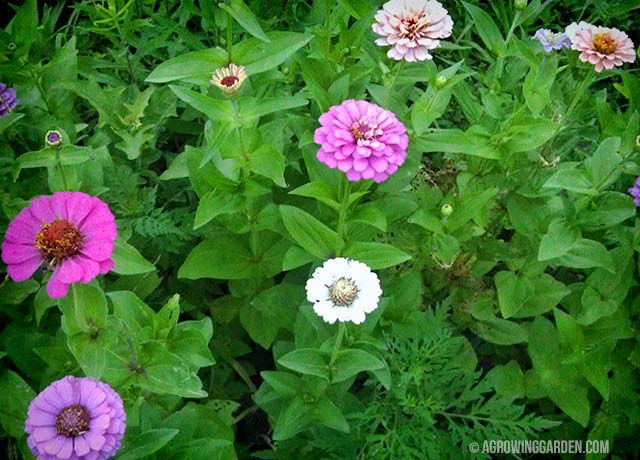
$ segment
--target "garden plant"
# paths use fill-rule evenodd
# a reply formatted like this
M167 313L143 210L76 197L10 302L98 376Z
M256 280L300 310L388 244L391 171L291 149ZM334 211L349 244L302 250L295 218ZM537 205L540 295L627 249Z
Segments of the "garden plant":
M624 459L640 455L640 276L638 272L640 184L640 2L636 0L93 0L9 0L0 18L0 458L10 460L231 460L240 459L425 460L509 458Z

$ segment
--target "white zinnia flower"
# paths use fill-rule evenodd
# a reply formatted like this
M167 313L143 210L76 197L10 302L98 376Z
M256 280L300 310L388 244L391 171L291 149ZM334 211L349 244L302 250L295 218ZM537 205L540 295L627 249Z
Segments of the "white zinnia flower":
M227 66L216 69L215 74L212 76L211 83L218 87L226 94L234 94L239 90L247 76L245 69L243 66L231 63Z
M336 321L350 321L356 324L364 322L366 314L375 310L378 306L379 299L382 293L377 275L365 264L355 260L340 257L328 260L322 266L317 268L306 284L307 299L314 304L314 311L328 323L332 324Z
M593 27L592 25L584 21L580 21L579 23L574 22L569 25L565 27L565 33L569 38L572 44L575 41L577 33L580 31Z

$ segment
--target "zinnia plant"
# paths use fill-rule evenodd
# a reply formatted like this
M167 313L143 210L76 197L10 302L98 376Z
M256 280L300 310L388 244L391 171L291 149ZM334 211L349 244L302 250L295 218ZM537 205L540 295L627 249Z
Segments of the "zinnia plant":
M126 416L121 397L108 384L88 378L80 378L68 376L49 384L30 404L24 429L28 435L28 445L38 460L102 460L112 457L119 450L125 429Z
M33 199L28 206L21 211L9 225L2 247L2 261L7 264L7 272L12 279L17 282L26 280L40 267L53 273L47 284L47 292L50 297L57 298L65 297L70 284L77 282L87 283L100 274L106 273L115 266L111 257L117 233L114 217L107 205L98 198L79 192L56 192L51 197L43 196Z
M372 179L378 182L384 181L404 163L407 154L408 138L405 127L393 113L367 101L357 100L346 100L340 105L331 107L329 111L319 117L320 127L315 130L314 141L321 146L317 153L317 159L331 168L337 168L345 173L350 182L365 179Z

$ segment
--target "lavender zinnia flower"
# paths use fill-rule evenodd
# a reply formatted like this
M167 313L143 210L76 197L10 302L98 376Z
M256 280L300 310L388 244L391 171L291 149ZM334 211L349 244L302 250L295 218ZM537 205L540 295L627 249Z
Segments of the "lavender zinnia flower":
M638 206L640 206L640 177L637 177L633 187L629 188L628 191L634 198L634 203Z
M16 91L14 88L8 88L4 83L0 83L0 117L8 115L16 106L20 102L17 98Z
M320 127L315 130L313 141L321 146L317 153L317 159L331 168L337 168L346 173L347 177L350 181L358 181L362 179L373 179L377 182L383 182L405 162L408 137L404 126L393 113L367 101L359 100L346 100L341 104L333 107L319 117Z
M532 38L538 40L543 46L544 50L548 53L554 50L559 50L564 47L569 48L571 47L571 41L569 37L564 33L555 33L548 29L541 28L537 30L537 31Z
M52 383L33 399L29 407L24 431L29 434L27 441L31 450L38 460L103 460L113 456L119 450L124 432L126 415L121 397L108 384L88 378L77 378L70 375Z

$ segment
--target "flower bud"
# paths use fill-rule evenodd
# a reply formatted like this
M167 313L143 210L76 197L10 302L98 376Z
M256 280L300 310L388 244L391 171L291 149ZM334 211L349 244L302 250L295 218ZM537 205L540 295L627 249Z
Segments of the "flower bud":
M528 1L526 0L514 0L514 5L517 10L523 10L527 7Z
M636 137L635 148L636 151L640 151L640 135Z
M49 130L46 134L45 138L45 142L48 147L58 147L62 145L63 141L62 137L59 131L55 130Z
M447 83L448 79L445 76L441 75L437 77L435 81L435 87L439 89L443 88Z
M453 212L453 207L449 204L443 204L440 210L442 216L447 217L449 217Z

